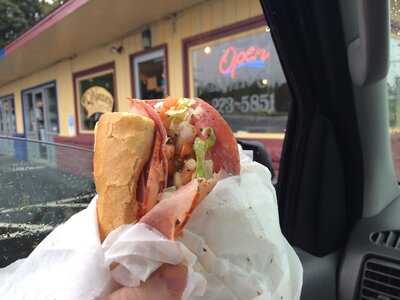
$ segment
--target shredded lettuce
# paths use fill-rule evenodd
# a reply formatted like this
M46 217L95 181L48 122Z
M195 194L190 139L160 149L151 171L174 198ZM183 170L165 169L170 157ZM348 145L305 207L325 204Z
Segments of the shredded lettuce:
M205 128L202 133L208 135L207 139L204 140L199 137L196 137L193 147L195 153L196 159L196 177L206 178L207 179L212 176L212 170L209 170L209 168L212 164L207 163L205 159L207 153L214 145L216 141L216 137L213 128Z
M180 98L178 101L178 107L181 108L188 108L192 106L195 102L193 99L187 98Z
M193 99L184 98L180 98L177 102L177 105L169 109L166 113L169 117L170 118L172 123L178 123L183 121L188 117L189 109L195 102Z
M177 119L183 121L185 119L187 111L189 111L185 108L181 109L174 109L170 108L166 113L170 118Z

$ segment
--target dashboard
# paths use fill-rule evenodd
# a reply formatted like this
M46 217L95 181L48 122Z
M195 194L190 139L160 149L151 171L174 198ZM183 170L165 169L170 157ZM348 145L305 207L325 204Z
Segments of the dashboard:
M339 269L338 286L338 299L349 300L357 299L362 300L369 300L374 299L385 300L400 299L400 198L397 198L378 215L360 220L355 226L353 231L349 237L347 245L343 255Z

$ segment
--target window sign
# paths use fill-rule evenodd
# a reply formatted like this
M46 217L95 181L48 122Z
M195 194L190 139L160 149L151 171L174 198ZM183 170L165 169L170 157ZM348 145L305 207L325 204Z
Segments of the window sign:
M289 90L270 34L263 28L256 29L189 48L189 54L191 94L209 102L222 114L235 131L264 132L283 132L286 127L287 114L290 100Z
M78 103L79 128L80 132L93 132L96 123L104 112L112 112L115 108L115 103L114 99L115 95L114 84L114 74L113 70L100 73L92 74L84 77L80 77L76 79L78 95L77 99Z
M164 47L160 48L162 49L147 50L143 52L132 55L132 66L134 82L132 83L134 86L134 97L140 99L159 99L167 96L167 75L165 53L166 52Z

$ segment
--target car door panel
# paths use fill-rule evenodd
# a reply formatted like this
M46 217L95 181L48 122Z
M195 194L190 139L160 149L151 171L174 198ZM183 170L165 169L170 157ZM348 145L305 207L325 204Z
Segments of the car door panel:
M339 254L335 253L322 257L314 256L298 248L294 248L302 263L304 271L303 276L303 285L301 297L301 300L319 299L330 300L336 300L336 271L339 259Z

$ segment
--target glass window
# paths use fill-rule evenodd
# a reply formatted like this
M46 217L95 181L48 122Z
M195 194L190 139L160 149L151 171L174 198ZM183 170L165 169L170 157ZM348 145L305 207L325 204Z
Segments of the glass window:
M2 103L0 100L0 133L3 133L4 129L3 118L3 112Z
M14 97L12 96L6 96L4 97L0 97L0 134L11 135L16 133L16 125L15 110Z
M32 88L25 90L22 95L24 116L24 121L27 137L42 140L47 140L49 139L48 135L53 135L59 133L58 120L57 95L57 91L55 83L51 82Z
M79 128L80 132L89 132L93 131L96 123L103 113L114 111L115 107L114 102L115 91L114 80L114 74L113 70L102 72L78 78L76 80L78 94L79 124Z
M4 130L6 133L10 133L11 131L11 120L10 116L11 114L10 103L9 99L4 99L3 102L3 106L4 126L5 124Z
M392 151L394 164L397 177L400 181L400 1L391 1L391 24L390 47L390 63L389 72L387 78L388 101L389 109L389 123L390 127Z
M40 144L41 149L36 142L0 139L0 156L1 160L0 175L0 262L0 268L4 267L16 260L25 257L57 226L63 223L76 213L85 208L93 197L95 192L92 176L93 171L92 164L92 151L60 145L50 144ZM38 152L48 154L48 163L44 163L43 158Z
M39 134L43 137L46 130L45 125L45 106L43 97L43 93L41 91L37 91L39 92L34 93L35 112L35 116L38 128Z
M16 117L15 106L14 97L11 97L9 100L10 106L9 123L11 128L11 132L14 133L16 133Z
M149 50L133 55L132 60L134 84L134 97L140 99L157 99L164 98L167 94L167 82L165 52L164 48L157 50Z
M58 124L58 114L57 97L56 90L55 86L53 86L45 88L46 97L47 101L47 111L48 111L47 115L48 125L48 131L51 132L57 133L59 131Z
M290 93L268 28L261 26L259 28L189 47L189 63L190 89L191 95L209 101L225 118L230 124L234 131L259 132L266 133L280 133L285 131L290 98Z
M27 93L26 96L27 108L28 117L28 121L27 119L29 131L34 131L36 126L34 121L35 119L35 115L34 111L33 102L32 93Z

